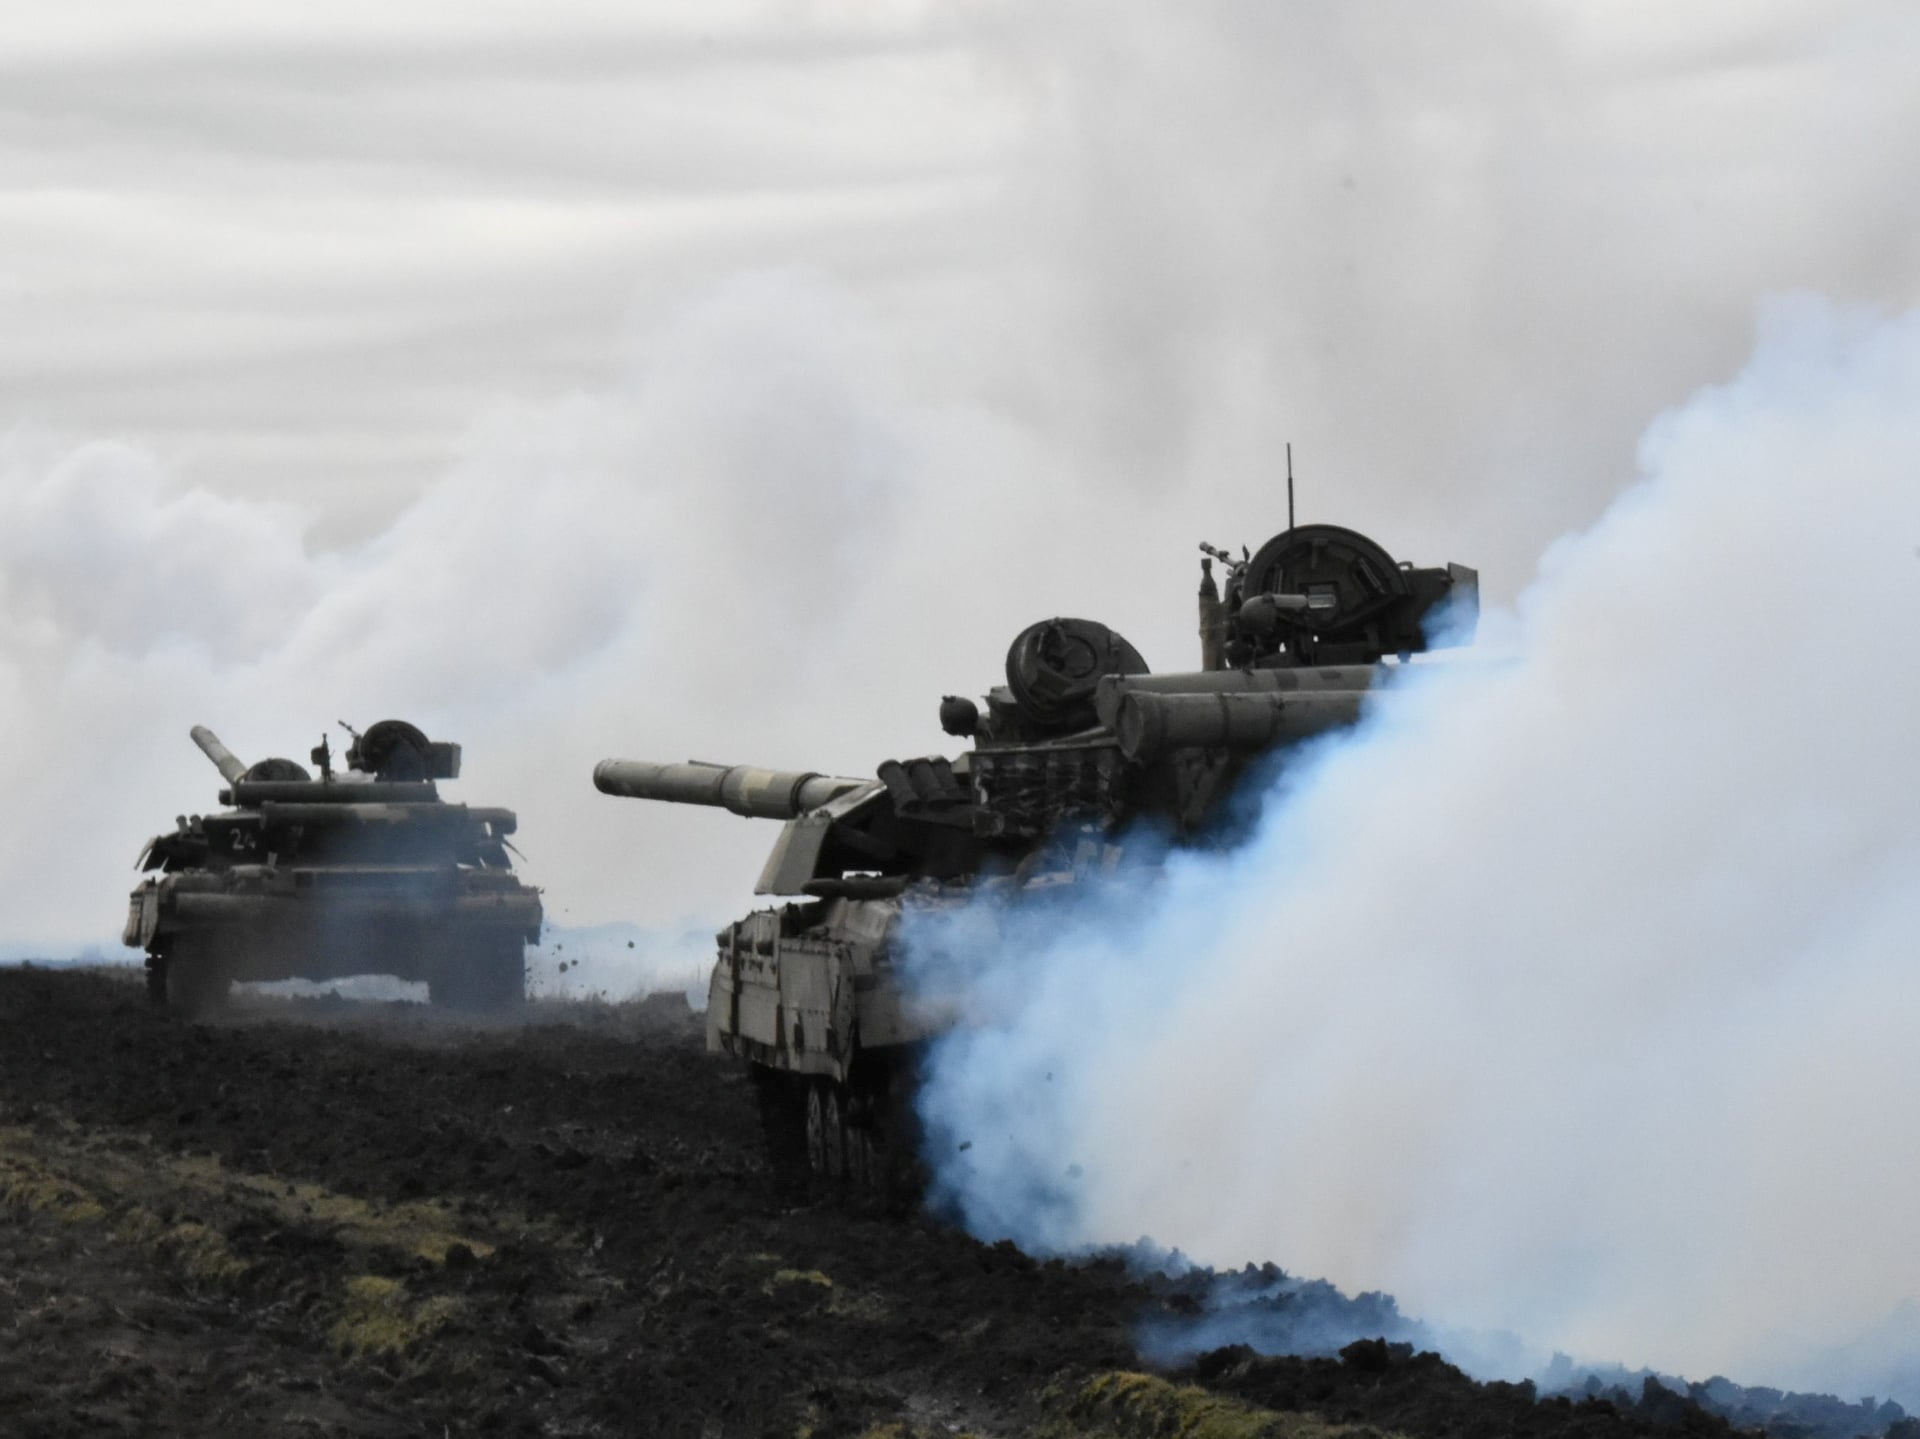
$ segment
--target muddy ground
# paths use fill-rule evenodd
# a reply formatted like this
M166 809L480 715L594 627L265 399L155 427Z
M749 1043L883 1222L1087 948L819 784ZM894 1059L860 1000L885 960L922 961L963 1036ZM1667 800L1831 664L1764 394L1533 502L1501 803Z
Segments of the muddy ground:
M1195 1434L1615 1435L1732 1433L1727 1421L1659 1388L1599 1399L1541 1402L1525 1387L1475 1385L1432 1357L1361 1343L1339 1359L1276 1359L1218 1350L1171 1374L1146 1373L1132 1342L1142 1322L1192 1305L1190 1292L1131 1276L1120 1263L1036 1263L1007 1246L987 1247L924 1217L851 1213L829 1196L783 1193L764 1168L751 1089L737 1068L704 1053L699 1021L677 996L629 1005L533 1004L515 1024L454 1024L416 1005L245 996L217 1023L192 1025L149 1008L134 973L0 970L0 1435L700 1435Z

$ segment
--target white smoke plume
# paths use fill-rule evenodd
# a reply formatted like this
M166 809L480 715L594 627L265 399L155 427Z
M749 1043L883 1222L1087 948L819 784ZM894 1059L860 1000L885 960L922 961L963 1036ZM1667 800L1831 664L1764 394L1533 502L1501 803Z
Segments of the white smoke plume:
M935 1050L924 1102L942 1189L977 1232L1051 1252L1150 1238L1216 1266L1268 1261L1354 1289L1386 1289L1423 1320L1522 1334L1531 1344L1699 1376L1920 1397L1902 1306L1920 1297L1920 1062L1910 1018L1920 997L1920 676L1907 630L1920 608L1920 313L1886 320L1805 298L1770 306L1746 368L1658 419L1641 442L1639 477L1593 525L1553 546L1485 658L1422 663L1357 733L1290 766L1247 843L1229 853L1180 853L1148 893L1094 897L1072 914L968 914L965 927L922 935L932 984L969 971L972 1021ZM1872 1365L1854 1341L1891 1322Z
M494 414L470 437L468 454L371 541L327 551L309 540L310 516L293 505L221 498L131 445L65 444L21 429L0 438L0 774L10 819L0 826L0 869L12 953L54 955L112 943L141 841L183 813L212 809L219 778L187 740L190 724L209 723L243 759L305 753L333 723L399 715L466 746L466 768L448 796L518 809L524 874L547 889L548 919L560 928L621 922L638 927L593 961L595 991L620 991L626 939L641 934L634 973L685 984L683 930L712 931L751 887L753 850L774 836L722 814L653 811L596 794L589 775L597 757L636 750L847 766L872 762L846 732L830 665L805 689L781 678L803 643L854 653L854 632L900 647L914 596L925 583L901 527L973 465L1014 478L1021 468L988 422L958 422L898 391L870 317L840 286L804 272L763 272L714 287L634 339L632 365L597 392ZM700 844L719 834L727 860L705 864L704 886L662 881L700 867ZM579 988L570 965L548 987ZM938 689L922 674L914 696Z

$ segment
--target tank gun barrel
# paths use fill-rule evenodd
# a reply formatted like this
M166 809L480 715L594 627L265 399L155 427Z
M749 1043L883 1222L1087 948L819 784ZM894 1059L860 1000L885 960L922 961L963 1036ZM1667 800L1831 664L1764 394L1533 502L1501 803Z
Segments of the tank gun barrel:
M726 766L696 761L674 764L608 758L595 766L594 783L601 792L623 797L724 808L741 816L787 820L823 806L842 795L878 781L824 775L816 772L774 771L746 765Z
M196 724L190 731L190 737L216 767L229 784L238 783L249 767L234 755L209 728Z

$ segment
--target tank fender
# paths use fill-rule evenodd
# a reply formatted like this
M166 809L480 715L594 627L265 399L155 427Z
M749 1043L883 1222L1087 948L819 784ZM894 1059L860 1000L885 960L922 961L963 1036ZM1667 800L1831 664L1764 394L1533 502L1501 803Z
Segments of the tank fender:
M143 948L149 947L157 930L159 917L159 892L156 882L148 881L135 889L130 896L128 913L121 942L128 947Z

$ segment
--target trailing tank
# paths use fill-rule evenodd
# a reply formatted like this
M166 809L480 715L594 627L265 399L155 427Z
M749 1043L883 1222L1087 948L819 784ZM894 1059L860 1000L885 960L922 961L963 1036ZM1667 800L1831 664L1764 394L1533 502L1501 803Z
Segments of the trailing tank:
M404 720L383 720L352 736L339 772L325 737L310 755L319 777L295 761L273 757L247 765L205 727L195 726L190 736L222 775L218 812L177 818L174 830L151 839L137 862L147 876L131 893L123 942L146 951L149 993L155 1000L189 1013L202 1013L224 999L232 982L379 974L427 983L434 1004L492 1011L519 1003L524 993L525 945L538 942L543 913L538 892L512 874L508 838L518 827L513 811L443 801L437 784L460 776L460 745L433 740Z
M912 1187L911 1090L916 1054L948 1021L916 1004L895 973L895 948L904 919L993 894L1036 902L1136 864L1150 871L1173 845L1226 843L1236 818L1229 800L1254 765L1270 775L1302 741L1354 724L1400 666L1436 644L1466 642L1477 618L1477 573L1459 565L1415 569L1357 532L1328 524L1293 527L1239 557L1204 544L1198 598L1199 668L1157 675L1121 634L1091 619L1054 617L1029 626L1009 646L1004 681L979 700L948 695L938 707L942 729L969 745L957 755L885 760L870 779L712 764L604 760L595 771L596 787L615 796L715 807L783 823L755 891L784 899L720 930L707 1011L707 1045L745 1061L757 1080L775 1163L874 1192Z

